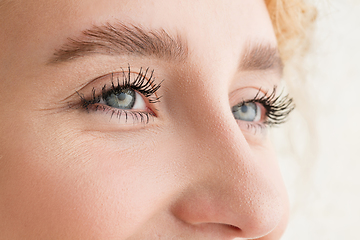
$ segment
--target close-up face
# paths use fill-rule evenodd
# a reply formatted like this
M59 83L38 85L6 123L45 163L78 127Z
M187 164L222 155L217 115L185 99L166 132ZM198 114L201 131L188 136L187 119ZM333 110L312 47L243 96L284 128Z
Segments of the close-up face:
M282 76L282 64L278 51L277 42L266 5L263 0L89 0L0 0L0 239L262 239L279 240L286 227L288 215L288 199L271 143L269 128L283 122L292 108L291 99L276 90Z

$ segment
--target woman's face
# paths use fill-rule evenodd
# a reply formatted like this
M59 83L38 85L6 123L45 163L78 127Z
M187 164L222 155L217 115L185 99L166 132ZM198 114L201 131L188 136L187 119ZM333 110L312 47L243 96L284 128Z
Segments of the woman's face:
M267 132L271 104L277 104L274 97L269 96L281 77L281 62L277 53L276 40L265 4L260 0L82 0L1 0L0 5L0 191L0 231L3 239L231 239L237 237L244 239L279 239L286 225L288 212L287 197Z

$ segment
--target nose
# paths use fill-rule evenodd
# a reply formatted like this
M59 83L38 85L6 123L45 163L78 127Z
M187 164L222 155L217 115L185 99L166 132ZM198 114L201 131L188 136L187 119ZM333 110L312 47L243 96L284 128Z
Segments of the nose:
M231 239L235 237L246 238L259 238L274 230L284 217L284 209L287 204L283 201L284 195L277 178L278 173L268 168L275 159L261 143L251 143L247 140L231 114L223 112L225 117L213 117L208 121L191 121L200 123L191 126L179 136L184 136L181 146L184 146L183 157L187 159L186 169L189 180L189 184L183 189L181 196L177 199L172 208L172 212L177 218L193 227L200 232L221 234L222 239ZM203 114L202 119L207 118Z

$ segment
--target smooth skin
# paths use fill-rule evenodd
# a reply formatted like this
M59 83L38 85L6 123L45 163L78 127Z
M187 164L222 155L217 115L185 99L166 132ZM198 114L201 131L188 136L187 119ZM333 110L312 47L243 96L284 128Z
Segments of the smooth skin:
M258 239L275 240L280 238L286 226L288 215L288 198L266 130L254 130L242 122L234 119L230 108L245 99L253 98L259 89L271 89L280 82L281 74L275 69L243 71L238 69L249 43L267 44L276 47L276 40L265 4L260 0L81 0L0 0L0 236L3 240L28 239L118 239ZM57 50L71 38L78 38L85 29L107 23L128 23L148 29L163 29L171 36L180 36L188 46L188 56L179 62L169 61L153 56L91 54L61 63L49 63ZM157 115L147 123L124 124L102 111L87 111L74 105L82 101L76 91L89 96L93 88L99 89L105 84L94 79L121 71L129 66L135 74L142 68L153 69L157 84L164 80L157 94L162 97L159 103L149 105Z

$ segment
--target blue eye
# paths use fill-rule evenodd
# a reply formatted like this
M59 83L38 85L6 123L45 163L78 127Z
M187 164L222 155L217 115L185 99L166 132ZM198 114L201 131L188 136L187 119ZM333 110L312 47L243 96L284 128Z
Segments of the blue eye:
M259 121L261 118L261 109L256 103L252 102L247 102L249 103L241 103L233 107L232 108L232 112L235 118L235 119L244 121L255 122Z
M114 116L120 120L116 123L125 124L129 122L137 123L139 122L148 123L150 118L157 116L152 107L155 103L159 102L160 97L158 97L156 93L161 86L161 83L155 85L155 79L153 76L153 71L151 71L150 76L147 78L148 69L143 72L141 67L139 73L131 72L129 65L127 73L125 71L108 74L102 77L98 78L98 81L103 81L107 80L111 83L107 85L105 83L101 89L92 88L91 95L87 93L88 97L85 97L83 93L76 92L81 99L80 106L88 112L95 111L104 112L106 115L110 115L111 120Z
M145 110L146 106L146 105L143 99L140 95L140 94L133 90L129 88L125 88L127 89L119 89L113 90L107 93L102 96L102 100L99 103L115 108L120 109L129 110L134 109L138 109Z

